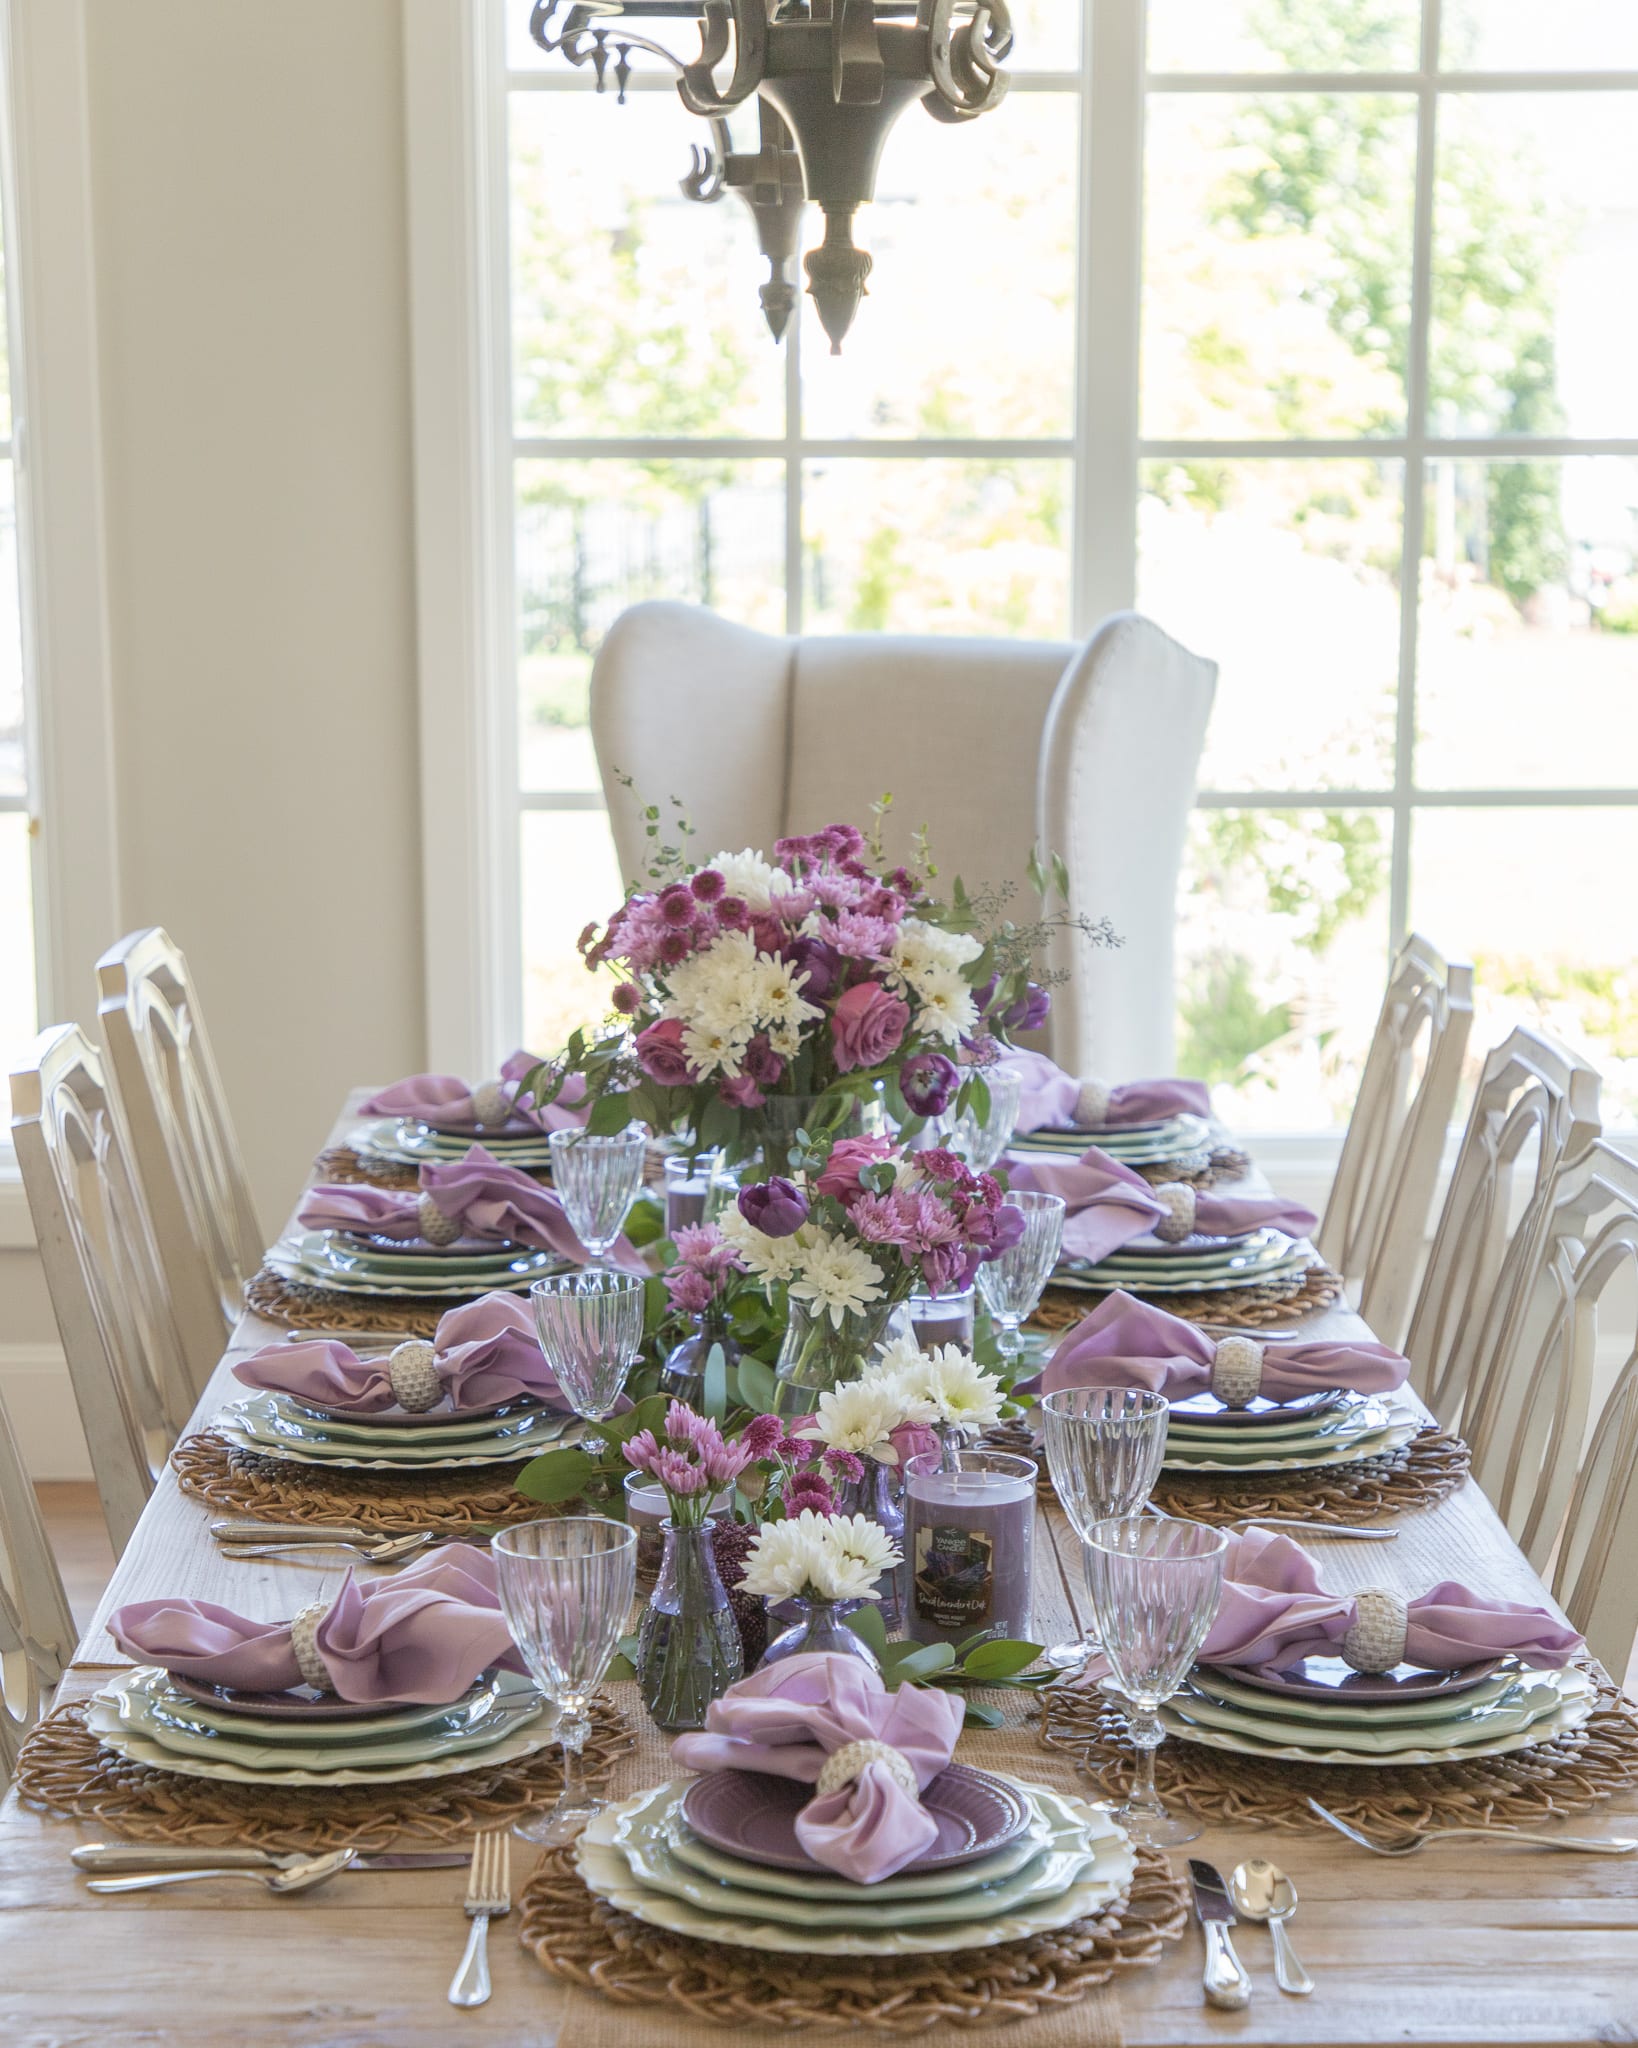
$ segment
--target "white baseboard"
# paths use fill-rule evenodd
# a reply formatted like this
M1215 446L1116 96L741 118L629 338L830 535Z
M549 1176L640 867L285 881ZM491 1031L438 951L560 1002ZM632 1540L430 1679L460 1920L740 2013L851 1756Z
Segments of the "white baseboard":
M45 1343L0 1343L0 1391L13 1424L25 1464L35 1480L82 1480L91 1478L91 1468L63 1355L57 1346Z

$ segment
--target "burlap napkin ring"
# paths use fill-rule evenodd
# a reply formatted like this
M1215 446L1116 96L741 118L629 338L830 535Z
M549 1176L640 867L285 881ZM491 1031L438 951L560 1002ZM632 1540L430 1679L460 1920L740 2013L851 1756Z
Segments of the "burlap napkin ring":
M413 1339L399 1344L390 1355L387 1368L391 1388L399 1405L408 1413L421 1413L430 1410L443 1398L444 1384L436 1368L436 1352L433 1344L423 1339Z
M499 1082L492 1081L483 1084L472 1092L474 1120L481 1129L502 1129L510 1122L514 1112L513 1102Z
M333 1605L329 1599L322 1599L308 1604L299 1611L290 1624L292 1650L304 1681L315 1690L328 1694L335 1693L335 1686L317 1645L317 1631Z
M1210 1391L1230 1409L1244 1409L1260 1392L1266 1346L1256 1340L1240 1335L1232 1335L1219 1340L1215 1345L1211 1369Z
M914 1766L903 1752L878 1739L861 1739L848 1744L828 1756L817 1781L816 1791L819 1797L828 1796L860 1777L869 1764L880 1763L908 1795L919 1797L919 1784Z
M417 1207L418 1230L425 1241L437 1247L444 1247L453 1244L462 1236L464 1227L460 1220L449 1217L441 1210L430 1193L421 1193Z
M1356 1595L1356 1618L1339 1645L1340 1656L1355 1670L1369 1674L1380 1674L1392 1670L1404 1659L1408 1628L1408 1609L1405 1600L1395 1592L1382 1589L1366 1589Z
M1168 1214L1153 1226L1153 1235L1165 1243L1179 1243L1188 1238L1196 1228L1197 1190L1188 1183L1173 1182L1155 1185L1148 1191L1167 1208Z
M1074 1121L1078 1127L1093 1130L1101 1128L1106 1123L1112 1092L1110 1085L1097 1079L1081 1078L1074 1110Z

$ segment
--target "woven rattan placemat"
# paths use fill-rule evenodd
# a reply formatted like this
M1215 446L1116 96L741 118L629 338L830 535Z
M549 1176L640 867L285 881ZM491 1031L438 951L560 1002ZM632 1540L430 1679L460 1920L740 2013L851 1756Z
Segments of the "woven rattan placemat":
M1597 1708L1584 1727L1534 1748L1467 1762L1404 1768L1294 1763L1220 1751L1169 1735L1155 1756L1157 1786L1167 1805L1187 1807L1208 1824L1249 1825L1325 1833L1328 1826L1307 1808L1310 1795L1359 1830L1387 1843L1411 1829L1467 1825L1529 1825L1582 1812L1638 1782L1638 1707L1602 1677ZM1042 1740L1065 1750L1105 1793L1125 1796L1135 1755L1120 1708L1095 1689L1058 1686L1042 1696Z
M291 1327L375 1333L384 1330L402 1331L406 1336L434 1337L440 1319L452 1308L477 1298L482 1290L433 1298L351 1295L289 1281L264 1265L245 1287L246 1306L256 1314Z
M514 1481L522 1465L428 1470L403 1474L344 1468L322 1468L246 1453L208 1429L183 1438L169 1459L182 1491L219 1510L256 1519L324 1526L347 1522L387 1536L430 1529L457 1535L486 1525L539 1519L551 1511L515 1492Z
M617 1910L590 1893L575 1871L572 1850L549 1851L520 1897L520 1939L548 1973L625 2008L665 2008L683 2018L722 2028L757 2027L780 2033L829 2033L860 2030L899 2036L1009 2024L1078 2006L1090 1991L1124 1972L1153 1965L1185 1931L1187 1917L1184 1887L1157 1853L1142 1849L1130 1894L1106 1912L1056 1932L988 1949L920 1957L840 1959L764 1953L669 1933ZM1107 2035L1086 2015L1073 2034L1090 2048Z
M1352 1463L1311 1467L1288 1472L1188 1474L1163 1469L1151 1499L1164 1513L1219 1526L1264 1516L1294 1516L1314 1523L1359 1521L1431 1505L1455 1491L1467 1475L1471 1460L1470 1448L1459 1438L1428 1425L1401 1450Z
M21 1802L57 1817L94 1821L127 1839L187 1844L231 1844L275 1851L458 1845L481 1830L505 1825L554 1803L561 1788L561 1749L554 1743L522 1759L439 1778L383 1784L323 1787L256 1786L154 1770L105 1748L85 1726L83 1700L53 1709L25 1739L13 1783ZM601 1785L635 1741L623 1715L605 1696L595 1701L584 1753L589 1775Z
M1184 1294L1145 1293L1144 1302L1186 1320L1254 1330L1297 1321L1333 1303L1342 1293L1342 1279L1323 1263L1316 1263L1295 1281ZM1026 1327L1055 1334L1072 1328L1108 1297L1109 1290L1070 1289L1049 1285Z

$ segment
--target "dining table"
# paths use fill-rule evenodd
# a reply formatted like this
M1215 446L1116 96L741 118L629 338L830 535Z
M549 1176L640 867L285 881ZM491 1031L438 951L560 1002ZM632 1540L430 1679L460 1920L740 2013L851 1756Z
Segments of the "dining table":
M468 2040L520 2048L666 2048L733 2037L677 2008L623 2008L547 1975L502 1919L491 1930L492 1998L476 2010L454 2011L445 1995L466 1936L462 1869L346 1873L307 1895L275 1898L245 1883L203 1882L132 1896L93 1896L68 1852L108 1831L31 1811L11 1790L0 1809L0 2038L7 2048L378 2048L431 2048ZM1245 2010L1219 2011L1202 2001L1202 1937L1193 1923L1153 1967L1132 1970L1062 2011L978 2030L936 2025L926 2039L991 2038L1001 2047L1186 2048L1188 2044L1576 2043L1638 2041L1638 1858L1573 1854L1485 1841L1440 1842L1404 1859L1380 1858L1332 1833L1214 1826L1180 1856L1204 1855L1226 1873L1247 1856L1271 1857L1295 1882L1301 1902L1290 1928L1317 1987L1304 1999L1275 1988L1269 1929L1242 1923L1235 1940L1256 1987ZM210 1534L212 1511L183 1493L169 1470L159 1481L59 1688L58 1700L80 1699L127 1663L109 1635L109 1616L126 1602L184 1594L274 1621L335 1592L348 1564L335 1553L228 1561ZM1385 1586L1410 1595L1455 1577L1507 1599L1555 1605L1477 1485L1469 1479L1436 1504L1393 1516L1394 1542L1346 1541L1317 1526L1301 1536L1333 1590ZM957 1759L1088 1792L1068 1751L1042 1745L1030 1693L998 1693L1005 1725L962 1734ZM1078 1541L1055 1505L1038 1506L1034 1636L1045 1644L1083 1635L1088 1619ZM631 1794L667 1774L666 1749L629 1681L608 1688L639 1740L615 1768L613 1793ZM248 1312L241 1317L193 1420L202 1427L239 1388L230 1366L283 1332ZM1628 1792L1560 1824L1580 1833L1638 1834L1638 1792ZM1303 1333L1361 1334L1360 1320L1340 1301L1310 1316ZM513 1900L537 1852L513 1841ZM753 2048L777 2037L755 2024L737 2032ZM330 1140L339 1144L354 1121L352 1097Z

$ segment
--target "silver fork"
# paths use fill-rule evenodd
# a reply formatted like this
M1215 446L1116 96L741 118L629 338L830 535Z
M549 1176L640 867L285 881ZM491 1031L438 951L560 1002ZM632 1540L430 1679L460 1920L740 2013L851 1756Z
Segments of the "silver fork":
M408 1535L381 1539L371 1542L336 1538L321 1542L312 1542L302 1539L254 1544L218 1539L223 1556L235 1559L245 1559L323 1549L337 1549L351 1552L370 1562L381 1563L396 1561L424 1548L436 1540L434 1532L420 1532Z
M492 1993L487 1954L487 1933L490 1917L504 1917L510 1910L510 1833L503 1829L483 1832L475 1836L471 1869L464 1910L473 1923L462 1959L448 1992L449 2002L458 2007L475 2007L487 2001Z
M1534 1832L1505 1826L1439 1828L1409 1833L1403 1842L1388 1846L1373 1840L1309 1797L1307 1803L1312 1811L1349 1840L1375 1854L1388 1857L1401 1857L1414 1854L1434 1840L1467 1838L1515 1842L1571 1852L1624 1856L1638 1849L1638 1838L1595 1838Z

